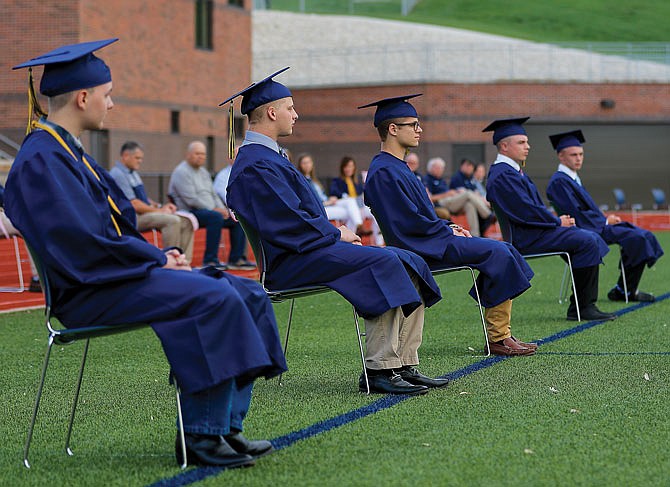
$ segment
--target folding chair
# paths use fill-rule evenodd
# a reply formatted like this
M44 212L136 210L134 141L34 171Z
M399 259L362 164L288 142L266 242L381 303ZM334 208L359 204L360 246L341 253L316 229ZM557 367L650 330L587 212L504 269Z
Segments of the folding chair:
M465 265L464 266L446 267L431 269L431 272L434 276L452 272L468 270L471 275L475 292L478 308L483 330L486 353L486 357L491 355L488 338L486 322L484 316L483 306L482 306L475 275L474 270L472 267Z
M539 258L555 256L559 256L565 260L565 264L561 286L559 292L559 303L563 303L564 294L563 290L565 285L567 272L569 270L577 314L577 321L581 321L581 315L578 300L570 254L564 251L556 251L554 252L549 252L529 254L522 254L525 260L529 260ZM499 223L503 240L513 245L512 227L507 216L497 204L491 203Z
M563 300L567 298L567 289L565 277L566 277L567 267L564 270L563 277L561 285L561 293L559 298L559 302L563 303ZM629 301L627 289L627 285L623 261L620 257L619 265L620 263L620 269L623 280L625 297L625 302L628 303ZM552 206L558 215L565 214L569 213L560 208L554 201L550 201L551 206Z
M329 287L319 285L279 290L268 290L265 286L265 282L267 267L267 263L262 241L257 231L249 225L247 221L239 215L235 214L244 231L255 255L260 275L259 280L271 301L276 304L290 299L290 304L286 334L284 346L284 354L286 357L288 346L295 300L299 298L320 294L332 291ZM359 321L359 316L355 308L352 305L354 321L357 337L362 367L366 385L366 393L370 393L369 383L365 365L365 357L361 337L365 337L365 332L361 332ZM282 374L278 379L281 385Z
M51 323L51 315L52 299L48 277L40 259L29 246L27 246L34 260L39 275L45 300L45 324L48 333L47 348L26 441L24 449L23 463L26 468L31 468L29 461L29 450L31 442L42 395L52 346L55 344L60 346L69 345L78 340L85 340L83 355L74 394L69 420L65 444L65 451L70 456L74 455L69 445L84 372L90 342L92 338L118 334L147 327L149 323L133 323L109 326L97 326L93 325L80 328L54 328ZM184 462L181 466L182 470L187 466L185 441L179 388L175 377L171 376L172 381L175 387L179 434Z
M480 317L483 331L486 353L486 357L491 356L488 338L486 322L484 317L484 313L476 281L476 277L473 268L467 265L463 265L461 266L447 266L431 269L431 274L434 276L454 272L468 270L471 275ZM392 241L393 239L387 238L388 234L384 227L379 223L379 219L377 219L381 232L384 237L385 241Z
M10 236L1 219L0 220L0 235L9 240L9 239L13 240L13 244L14 250L19 283L19 287L4 287L0 288L0 292L18 293L22 292L26 289L24 282L22 266L17 236L15 235Z

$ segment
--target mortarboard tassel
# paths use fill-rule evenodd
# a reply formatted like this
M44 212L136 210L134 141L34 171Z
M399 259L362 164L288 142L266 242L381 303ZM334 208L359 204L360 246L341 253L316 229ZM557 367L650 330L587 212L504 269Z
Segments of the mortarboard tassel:
M229 122L228 145L228 151L229 159L233 160L235 155L234 153L235 149L235 145L234 120L234 113L233 102L231 99L229 107Z
M26 135L32 131L32 124L33 116L35 113L39 117L46 117L47 113L42 108L36 95L34 88L33 78L32 71L32 67L29 67L29 76L28 99L28 106L29 111L28 122L26 131Z

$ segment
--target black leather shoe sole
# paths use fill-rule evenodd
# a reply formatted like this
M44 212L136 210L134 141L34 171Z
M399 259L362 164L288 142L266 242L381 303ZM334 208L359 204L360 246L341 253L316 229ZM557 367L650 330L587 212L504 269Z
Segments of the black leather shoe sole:
M581 313L581 317L582 321L611 321L616 319L617 317L616 315L607 313ZM577 315L568 315L567 318L568 321L577 321Z

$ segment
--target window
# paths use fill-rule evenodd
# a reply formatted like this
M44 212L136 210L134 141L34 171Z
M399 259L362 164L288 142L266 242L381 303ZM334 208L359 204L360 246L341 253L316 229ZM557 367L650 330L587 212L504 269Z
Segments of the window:
M92 130L90 133L90 141L89 152L91 155L99 165L106 169L110 169L110 163L109 156L110 152L109 147L109 130Z
M213 0L195 0L195 43L197 48L206 49L213 49L212 35L213 19Z
M207 157L206 166L211 175L213 174L215 169L215 142L213 136L207 136L205 141L207 152Z
M244 0L228 0L228 4L232 6L236 6L242 8L244 7Z
M170 128L171 133L176 134L180 132L180 112L178 111L171 111L170 114L170 124L171 130Z

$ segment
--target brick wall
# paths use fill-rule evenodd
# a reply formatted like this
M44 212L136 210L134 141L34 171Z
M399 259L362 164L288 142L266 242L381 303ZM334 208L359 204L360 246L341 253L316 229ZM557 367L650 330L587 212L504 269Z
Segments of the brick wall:
M102 2L94 0L3 1L3 22L0 26L0 100L0 131L19 141L27 119L26 94L27 71L11 71L11 66L63 44L118 36L120 40L97 53L109 64L113 74L115 107L108 115L105 128L109 130L109 162L113 162L123 141L132 138L144 144L146 149L145 171L170 171L182 158L186 146L191 140L214 136L215 151L213 155L219 169L224 163L227 134L227 111L217 106L225 97L250 84L251 60L251 0L246 0L244 8L229 6L227 0L214 0L213 50L195 49L194 0L119 0ZM170 113L173 109L180 112L180 134L170 134ZM42 67L35 69L37 87L42 71Z

